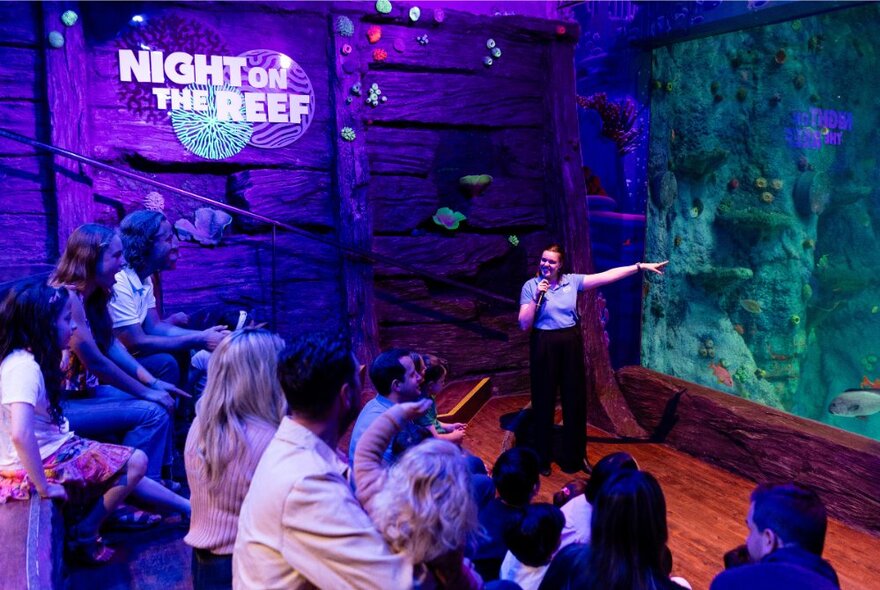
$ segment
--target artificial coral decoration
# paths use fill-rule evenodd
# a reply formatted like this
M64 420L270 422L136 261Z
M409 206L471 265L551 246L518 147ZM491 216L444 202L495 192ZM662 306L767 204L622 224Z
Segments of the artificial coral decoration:
M349 37L353 36L354 32L354 25L350 18L346 16L340 16L336 19L335 28L337 33L344 37Z
M424 35L417 36L416 39L419 44L423 46L427 45L429 42L428 35L426 34L422 34Z
M491 175L484 174L482 175L470 175L464 176L459 179L459 185L462 190L467 196L474 197L478 196L483 193L488 186L492 183L493 179Z
M402 38L396 38L393 43L394 50L400 53L404 53L406 49L405 43Z
M444 22L446 17L445 12L442 8L437 8L433 10L433 19L435 23L440 24Z
M347 126L343 127L340 133L341 137L346 141L351 142L356 139L356 133L353 128Z
M491 49L491 56L496 59L501 57L502 52L500 48L499 47L495 47Z
M244 149L253 134L253 124L244 120L245 116L243 96L240 102L241 119L237 121L230 118L222 121L217 118L216 91L240 93L239 88L233 86L193 85L187 87L190 91L195 90L207 91L207 109L199 111L195 110L176 109L171 112L172 126L178 138L187 150L203 158L214 160L229 158Z
M373 60L379 62L385 62L388 56L387 51L381 48L376 48L378 49L373 50L372 54Z
M367 29L366 34L368 40L370 44L374 44L378 42L381 38L382 34L381 28L378 26L372 26Z
M486 55L483 59L483 64L488 67L492 66L493 65L493 61L492 57Z
M373 83L369 90L369 95L365 102L370 106L375 108L378 104L380 99L381 91L377 83ZM382 95L381 101L386 103L387 97Z
M64 46L64 37L60 32L56 31L51 31L48 36L48 41L51 47L58 49Z
M420 19L421 13L419 6L414 6L410 8L408 15L411 22L416 22Z
M519 238L515 235L509 235L508 237L508 241L512 247L515 247L519 245Z
M340 50L342 55L349 55L352 51L352 47L351 45L346 43L342 45L341 50Z
M75 25L78 20L78 15L75 11L71 10L66 10L61 16L62 23L67 27L71 27Z
M443 207L438 209L433 218L434 223L443 227L449 230L457 230L461 222L467 219L462 213L453 211L447 207Z
M164 212L165 203L164 199L160 193L154 191L148 193L144 198L144 208L151 211L160 212Z
M575 101L583 108L596 110L602 121L601 135L612 140L616 143L618 153L622 155L634 151L638 142L640 130L636 124L637 118L636 103L629 97L619 102L610 101L605 93L597 93L587 97L577 96Z
M375 7L376 11L381 14L389 14L392 10L392 3L388 0L377 0Z
M195 211L195 226L188 220L180 219L175 222L176 233L182 241L195 241L204 246L214 246L219 245L224 229L232 222L232 217L223 211L209 208L200 208Z

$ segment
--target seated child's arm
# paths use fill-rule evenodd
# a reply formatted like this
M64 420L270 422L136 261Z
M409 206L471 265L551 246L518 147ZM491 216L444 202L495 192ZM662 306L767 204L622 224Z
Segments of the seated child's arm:
M43 467L39 447L33 430L34 414L34 407L28 403L20 402L10 403L11 417L11 438L21 463L37 491L42 498L48 498L66 500L68 495L62 485L48 482Z
M464 430L458 429L448 429L448 431L443 433L439 433L434 425L428 427L434 437L456 443L457 444L461 442L465 434ZM444 426L441 422L441 426Z

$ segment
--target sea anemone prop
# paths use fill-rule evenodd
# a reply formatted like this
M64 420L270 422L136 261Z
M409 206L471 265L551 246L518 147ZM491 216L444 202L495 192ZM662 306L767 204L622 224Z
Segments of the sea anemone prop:
M433 217L434 223L448 230L454 230L458 229L460 222L466 220L466 216L459 212L454 211L447 207L443 207L438 209Z
M459 179L459 185L465 196L474 197L478 196L486 190L493 181L493 177L486 174L479 175L470 175L464 176Z
M586 97L576 96L577 104L583 108L595 110L599 115L602 121L601 135L614 141L617 146L618 153L622 155L633 152L638 144L640 130L636 123L638 115L636 102L628 97L621 101L617 102L609 100L605 93L597 93Z

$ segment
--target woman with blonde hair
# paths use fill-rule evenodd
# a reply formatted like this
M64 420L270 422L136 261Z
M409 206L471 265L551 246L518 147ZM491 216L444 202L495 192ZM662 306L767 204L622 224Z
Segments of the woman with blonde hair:
M420 588L440 587L461 589L482 588L482 580L463 557L465 545L478 527L477 510L470 486L470 474L465 456L454 443L434 438L426 440L409 449L388 469L381 456L394 435L408 422L425 413L431 404L430 399L415 402L396 404L376 419L363 435L355 450L354 473L358 499L393 550L407 555L413 563L422 565Z
M196 407L197 414L188 434L185 447L185 465L191 493L192 513L190 529L184 541L193 547L192 573L195 589L218 588L232 588L232 556L238 525L238 515L257 464L287 411L287 405L276 374L278 354L285 344L280 337L264 329L244 329L233 333L222 341L215 350L209 363L206 388Z

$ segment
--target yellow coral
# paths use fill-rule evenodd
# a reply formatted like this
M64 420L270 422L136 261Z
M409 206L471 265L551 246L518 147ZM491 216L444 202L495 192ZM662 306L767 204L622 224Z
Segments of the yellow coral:
M766 188L767 186L767 181L766 179L762 177L758 177L755 181L755 186L758 188Z
M771 182L771 186L774 190L778 190L777 191L782 189L784 184L782 180L780 179L773 179Z
M765 203L772 203L774 200L774 196L772 193L768 192L763 192L761 195L761 200Z

